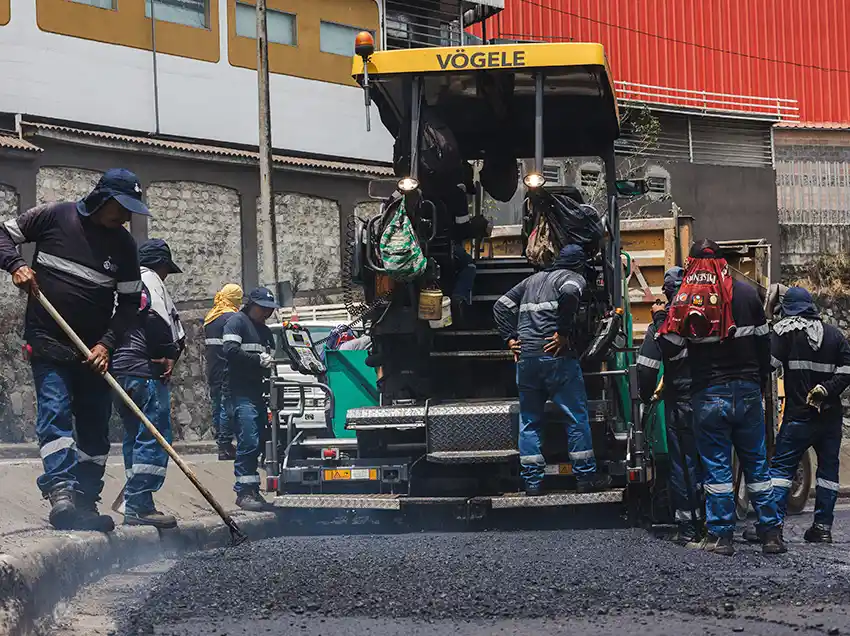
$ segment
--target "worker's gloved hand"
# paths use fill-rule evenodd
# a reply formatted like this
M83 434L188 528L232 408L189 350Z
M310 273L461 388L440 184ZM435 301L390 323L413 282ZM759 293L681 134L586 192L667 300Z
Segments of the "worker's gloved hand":
M15 270L12 274L12 280L14 285L23 290L28 292L32 295L37 295L39 289L34 271L29 267L25 265Z
M272 367L274 363L274 360L273 356L267 353L260 353L260 363L261 367L267 369Z
M807 404L811 407L816 408L819 412L822 408L823 402L828 396L828 393L825 387L819 384L814 387L807 395Z
M85 363L93 369L96 372L103 375L108 371L109 363L109 352L104 345L99 343L91 348L91 352Z

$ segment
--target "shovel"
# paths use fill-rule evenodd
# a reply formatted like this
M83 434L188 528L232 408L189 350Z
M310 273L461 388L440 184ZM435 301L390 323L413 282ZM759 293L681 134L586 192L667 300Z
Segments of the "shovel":
M236 523L198 478L195 474L124 390L111 374L107 372L104 376L105 380L121 399L128 408L137 416L152 435L212 507L229 529L232 545L238 545L247 540L247 536L242 532ZM91 355L91 351L77 335L65 320L41 292L37 291L33 295L56 322L81 353L87 358ZM117 503L113 505L113 510L117 508Z

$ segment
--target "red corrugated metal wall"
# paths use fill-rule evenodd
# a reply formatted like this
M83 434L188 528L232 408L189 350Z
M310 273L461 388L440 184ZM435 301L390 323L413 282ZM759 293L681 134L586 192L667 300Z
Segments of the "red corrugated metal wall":
M604 43L615 79L638 83L731 94L797 99L802 121L850 123L850 0L506 0L506 10L487 21L487 37L560 41L594 41Z

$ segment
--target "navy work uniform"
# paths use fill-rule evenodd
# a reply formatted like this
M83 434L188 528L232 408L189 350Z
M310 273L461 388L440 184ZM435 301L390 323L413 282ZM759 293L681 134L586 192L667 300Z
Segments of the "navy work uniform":
M585 265L582 247L571 245L562 249L552 268L535 274L518 284L494 304L494 319L505 343L517 340L522 344L517 367L517 379L520 408L519 447L521 470L528 494L540 494L545 468L545 460L542 451L542 431L546 402L550 399L562 410L568 421L569 456L581 490L590 490L603 486L596 481L596 465L588 416L586 391L580 365L575 351L569 346L555 356L543 351L548 341L556 332L562 336L570 334L586 281L578 272Z
M656 339L657 330L666 318L666 308L653 313L653 322L647 329L637 360L641 401L647 408L655 391L659 369L663 366L664 384L662 388L671 474L670 478L676 522L679 528L679 539L683 541L694 540L699 530L699 524L703 518L703 506L700 494L702 487L702 470L694 436L691 400L691 377L686 348L682 349L672 357L665 357ZM684 270L680 267L672 267L665 274L663 290L668 301L672 300L681 285Z
M267 422L268 415L263 393L273 363L274 339L271 331L264 323L278 305L269 289L259 288L249 292L247 305L226 322L223 337L223 349L227 364L226 382L234 415L237 440L236 458L234 463L235 483L234 489L237 494L237 505L248 510L262 509L266 504L259 495L260 479L258 471L258 461L260 453L260 435Z
M183 349L185 334L173 303L165 287L163 277L183 272L173 261L169 247L163 239L148 239L139 248L139 259L144 286L142 307L137 327L129 331L113 360L113 371L116 378L128 394L170 444L172 438L170 387L171 372ZM168 454L136 416L120 399L114 402L124 424L123 455L127 481L124 492L124 505L125 525L149 525L161 528L175 527L178 521L172 516L159 512L154 505L153 494L161 489L166 477Z
M783 318L774 325L772 337L773 365L784 370L786 400L782 425L778 434L771 472L780 517L784 519L789 491L802 456L811 446L815 450L818 462L814 523L804 537L810 542L830 542L834 508L839 490L839 455L842 436L842 415L841 394L850 384L850 345L838 329L822 322L814 306L809 292L802 288L792 287L787 290L782 302Z
M88 196L81 201L38 206L0 225L0 266L12 273L28 265L16 248L23 243L35 243L33 270L41 291L89 348L101 345L110 355L123 339L126 331L135 321L142 290L136 244L129 232L119 225L103 225L101 210L115 210L109 202L115 200L125 212L150 215L142 200L142 190L136 175L126 170L115 169L106 172ZM103 477L110 446L108 435L112 398L109 387L98 373L81 364L82 356L36 298L28 298L23 339L29 344L38 405L36 429L44 473L37 479L38 486L52 506L50 522L59 529L113 529L111 517L98 515L96 505L103 487Z

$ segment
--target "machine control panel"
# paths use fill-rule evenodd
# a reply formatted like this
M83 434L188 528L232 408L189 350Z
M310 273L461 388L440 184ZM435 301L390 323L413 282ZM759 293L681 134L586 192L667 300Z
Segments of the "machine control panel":
M326 367L317 353L311 337L308 330L297 325L290 323L284 325L283 336L283 347L289 358L295 370L305 374L318 376L326 373Z

